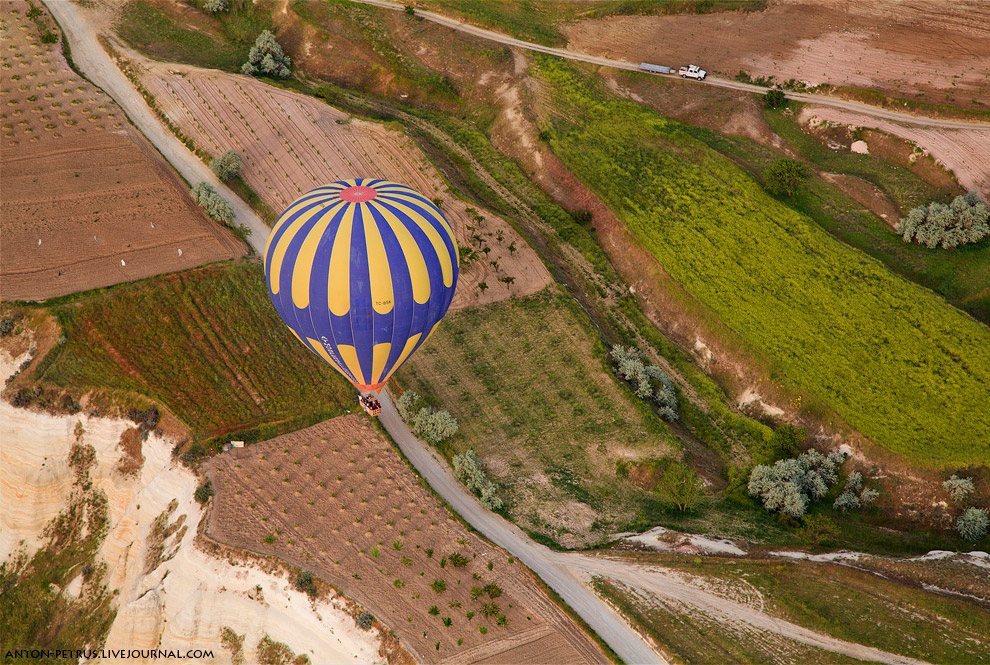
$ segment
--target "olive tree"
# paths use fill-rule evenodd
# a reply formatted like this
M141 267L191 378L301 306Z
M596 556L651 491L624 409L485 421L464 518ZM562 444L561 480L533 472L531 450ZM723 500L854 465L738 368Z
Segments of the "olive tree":
M191 188L191 194L196 203L202 207L208 216L217 221L229 226L233 225L235 217L233 209L229 202L218 193L216 191L212 185L204 182L199 182Z
M958 504L963 502L974 491L975 487L972 478L960 478L954 473L949 479L943 482L943 487L950 496L953 502Z
M813 449L795 458L780 460L771 466L760 464L753 469L748 486L749 494L760 499L766 509L770 511L783 513L795 518L801 518L812 501L820 500L827 494L829 487L838 480L838 471L845 459L844 455L834 452L826 456Z
M211 160L210 167L213 172L222 180L226 181L240 175L243 164L241 157L237 151L233 150L228 150Z
M983 538L987 534L990 527L990 512L986 509L982 508L970 507L959 517L956 524L956 528L958 532L962 537L971 542L976 542Z
M266 29L258 37L249 52L248 61L243 65L241 70L242 74L254 76L261 75L282 78L286 78L290 75L291 59L287 56L271 31Z
M214 14L226 11L229 7L229 0L206 0L203 5L203 9L208 12Z
M431 407L427 406L422 408L412 417L411 424L413 431L428 442L435 445L453 436L458 430L458 423L447 410L436 410Z
M782 158L774 160L764 173L765 189L773 195L790 197L797 193L801 185L810 175L810 171L806 165L793 159Z
M503 507L503 501L496 495L497 487L488 478L475 452L471 449L462 454L454 455L453 460L453 467L456 478L463 483L473 493L478 495L483 505L490 510L497 511Z
M974 189L964 195L957 196L951 204L933 203L912 209L909 214L898 223L897 229L905 242L915 242L933 248L951 249L961 245L978 242L990 236L990 211Z
M659 415L666 421L676 421L679 417L676 390L673 382L660 367L646 364L644 354L636 348L614 345L610 352L610 356L616 367L617 373L631 384L636 396L641 399L654 401L657 405Z

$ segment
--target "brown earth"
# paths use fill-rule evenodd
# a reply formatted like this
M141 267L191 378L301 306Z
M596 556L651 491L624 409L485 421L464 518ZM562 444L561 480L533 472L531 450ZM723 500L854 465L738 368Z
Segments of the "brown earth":
M277 557L312 572L368 608L380 620L390 627L418 662L487 663L608 663L591 638L539 589L529 571L505 553L468 531L422 486L397 453L361 416L351 415L326 421L310 428L216 457L206 465L216 493L206 533L211 538L226 544ZM502 592L472 600L470 589L495 582ZM483 603L495 603L508 624L499 626L495 616L483 617ZM466 558L466 564L457 568L449 558L456 552ZM447 587L439 593L431 586L441 579ZM440 611L430 614L431 605Z
M187 194L183 183L109 97L68 68L59 44L42 44L39 35L57 28L46 12L39 17L43 29L26 15L29 4L20 0L2 0L3 51L0 61L3 70L0 148L3 152L0 185L3 190L3 249L0 267L4 300L37 300L192 267L245 254L247 248L231 234L204 215Z
M410 185L431 198L443 200L441 206L452 225L460 246L475 249L477 258L464 262L452 310L538 293L553 280L531 247L503 220L487 211L474 209L451 193L437 170L409 137L386 125L356 119L314 98L268 85L251 78L185 67L145 63L148 68L143 80L169 118L200 147L214 155L233 148L244 157L243 178L273 210L280 211L305 192L326 182L373 175Z
M761 12L730 12L701 15L642 16L611 17L577 22L563 28L570 49L595 55L674 66L695 63L722 77L733 77L740 69L754 76L774 76L779 81L794 79L813 85L824 83L880 90L896 97L917 97L925 101L976 107L990 103L990 89L986 84L990 69L990 5L980 0L835 0L780 0Z

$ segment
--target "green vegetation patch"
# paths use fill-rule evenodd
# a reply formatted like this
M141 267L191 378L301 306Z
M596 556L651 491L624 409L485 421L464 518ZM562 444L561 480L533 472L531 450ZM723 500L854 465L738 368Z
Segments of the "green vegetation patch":
M302 345L281 322L269 300L261 266L247 261L230 264L217 264L186 272L159 277L68 298L51 308L66 334L66 344L56 347L44 361L39 378L46 383L81 392L94 390L117 394L141 394L158 401L189 426L197 440L252 429L316 414L326 417L342 414L353 399L353 390L347 382Z
M272 28L271 17L263 3L242 3L234 10L213 16L194 10L184 11L181 22L173 15L151 0L132 0L123 8L116 31L131 47L152 58L168 62L180 62L199 66L239 72L242 65L247 59L248 51L262 30Z
M902 583L843 565L811 562L712 558L654 555L645 557L655 564L662 557L662 564L711 579L714 585L736 590L745 597L751 595L753 588L762 595L767 613L833 637L934 663L950 662L959 665L990 663L990 654L982 648L983 636L990 634L990 610L977 602L927 591L912 582Z
M460 425L459 433L441 446L449 456L473 448L486 465L489 476L507 490L501 493L513 518L537 532L574 544L567 534L578 534L582 543L593 542L591 522L600 519L603 533L611 520L630 521L643 494L628 477L617 475L616 461L624 460L636 469L636 461L674 454L680 456L679 444L649 407L615 379L605 360L605 351L576 305L566 297L544 294L450 314L430 339L429 343L399 371L400 383L450 411ZM575 501L585 504L582 515L558 524L548 519L547 501L560 505Z
M931 465L986 462L990 455L990 330L922 289L899 279L878 263L836 241L809 219L770 197L740 168L685 132L680 125L638 105L608 97L591 79L550 58L540 57L538 75L544 82L557 112L548 126L552 148L572 171L602 197L674 279L768 359L798 388L819 397L849 424L889 450Z

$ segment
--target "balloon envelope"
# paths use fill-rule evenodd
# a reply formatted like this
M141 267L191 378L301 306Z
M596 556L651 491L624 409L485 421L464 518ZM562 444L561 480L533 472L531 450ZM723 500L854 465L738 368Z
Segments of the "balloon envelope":
M458 250L451 227L442 213L430 200L407 186L375 178L333 182L306 193L284 211L272 229L266 248L265 269L269 295L280 317L301 341L361 390L378 392L387 379L423 344L450 306L458 278Z

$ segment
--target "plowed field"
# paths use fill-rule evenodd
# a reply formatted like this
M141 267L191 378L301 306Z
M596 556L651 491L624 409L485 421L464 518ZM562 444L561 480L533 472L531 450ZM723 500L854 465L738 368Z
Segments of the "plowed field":
M450 220L461 246L473 248L476 257L464 264L452 310L538 292L553 280L535 253L506 222L486 211L477 211L450 194L436 169L408 136L387 126L356 119L313 98L274 87L251 78L186 67L146 64L145 84L169 118L202 149L215 155L233 148L244 157L243 178L276 213L305 192L329 181L359 177L382 177L412 186L431 198L442 200L441 207Z
M591 639L538 589L527 569L465 529L417 480L393 448L377 435L362 417L353 415L332 419L312 427L213 458L208 467L216 493L207 532L210 537L227 544L278 556L323 578L360 603L391 628L419 662L480 663L607 663Z
M2 0L0 22L3 38L0 122L2 120L0 186L2 190L3 248L0 272L3 299L37 300L169 272L243 255L247 248L223 228L207 218L186 194L185 186L107 95L77 75L65 62L60 43L43 44L41 34L57 35L55 24L45 11L31 19L27 1Z

